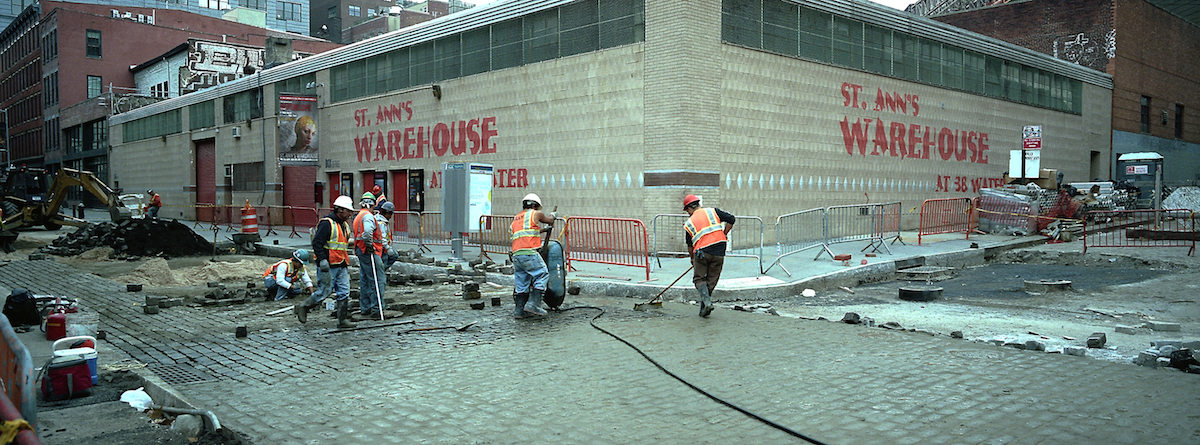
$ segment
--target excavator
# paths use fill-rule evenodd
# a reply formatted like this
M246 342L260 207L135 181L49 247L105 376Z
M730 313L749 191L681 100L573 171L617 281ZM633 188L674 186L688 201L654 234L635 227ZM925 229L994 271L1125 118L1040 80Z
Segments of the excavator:
M42 225L49 230L57 230L64 225L77 226L88 225L86 221L59 213L68 192L73 186L79 186L99 199L100 203L108 207L111 219L115 222L129 219L132 213L120 200L115 192L90 172L66 168L59 169L50 181L48 172L44 169L9 166L0 173L0 192L2 196L0 220L0 248L7 252L12 252L18 228Z

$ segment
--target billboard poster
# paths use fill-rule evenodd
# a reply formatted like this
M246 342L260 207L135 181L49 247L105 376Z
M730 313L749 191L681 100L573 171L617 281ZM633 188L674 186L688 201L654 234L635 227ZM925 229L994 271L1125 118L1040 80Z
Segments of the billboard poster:
M317 96L284 93L279 96L279 126L278 133L279 137L278 148L280 166L318 166L317 112Z

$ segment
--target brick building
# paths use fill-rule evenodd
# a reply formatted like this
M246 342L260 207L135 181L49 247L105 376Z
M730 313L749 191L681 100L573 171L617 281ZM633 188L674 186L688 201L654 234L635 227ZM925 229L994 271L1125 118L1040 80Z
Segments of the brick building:
M108 182L109 162L108 117L164 98L179 96L178 88L165 88L165 77L141 88L136 84L134 66L144 63L149 57L163 55L178 45L202 39L211 46L239 45L256 47L259 54L248 72L238 59L204 63L178 63L171 68L173 76L217 69L229 71L225 81L263 68L262 47L269 38L283 39L300 54L312 54L341 46L319 39L275 31L183 11L44 1L30 7L0 36L5 44L0 56L4 61L0 82L0 108L9 109L12 163L53 168L64 166L92 171Z
M680 199L689 192L738 215L757 215L767 225L785 213L832 205L898 202L907 210L930 198L975 197L981 187L997 186L1008 169L1011 149L1020 149L1024 125L1044 126L1042 166L1059 169L1072 181L1105 174L1110 166L1112 79L1106 74L1021 47L874 4L851 0L705 0L685 3L661 0L498 1L291 63L197 93L146 106L112 118L114 165L133 187L151 186L169 178L185 180L184 192L168 191L171 202L229 204L245 202L327 208L338 193L353 196L380 184L401 210L440 211L443 163L472 162L491 164L496 170L491 198L495 214L516 213L521 196L534 191L562 215L636 218L648 222L661 213L680 213ZM318 152L309 164L284 162L294 112L302 109L316 120ZM172 209L168 217L196 215L192 209ZM903 225L915 226L915 213L905 212ZM263 109L236 107L261 101Z
M1164 175L1168 185L1196 185L1200 179L1200 12L1195 3L1167 0L1034 0L1019 2L998 2L980 7L952 8L954 2L933 2L927 0L907 10L927 13L935 20L976 32L1107 73L1113 76L1112 143L1114 155L1137 152L1158 152L1165 157ZM932 8L934 3L949 10Z

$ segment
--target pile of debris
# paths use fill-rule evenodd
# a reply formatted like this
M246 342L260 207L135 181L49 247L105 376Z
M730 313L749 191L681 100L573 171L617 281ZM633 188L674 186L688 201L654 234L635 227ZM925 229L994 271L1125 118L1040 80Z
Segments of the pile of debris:
M63 256L74 256L97 247L107 246L113 249L110 259L135 259L145 256L156 256L173 257L207 255L213 253L213 244L198 235L185 225L174 220L141 218L126 220L119 223L102 223L85 226L70 234L58 238L49 246L41 247L40 252Z
M1190 186L1184 186L1176 189L1163 201L1162 205L1164 209L1187 209L1196 212L1200 212L1200 187Z

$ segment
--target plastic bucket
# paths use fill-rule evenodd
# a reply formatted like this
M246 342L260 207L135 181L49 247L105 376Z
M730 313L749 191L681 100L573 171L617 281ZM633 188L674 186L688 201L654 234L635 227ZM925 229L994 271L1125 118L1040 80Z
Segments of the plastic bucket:
M91 380L93 385L98 384L98 375L97 362L98 354L95 347L83 347L68 349L59 349L60 345L69 346L80 340L90 340L94 346L97 344L95 338L90 336L76 336L63 338L55 341L52 346L52 351L55 358L66 357L80 355L87 361L90 373Z

